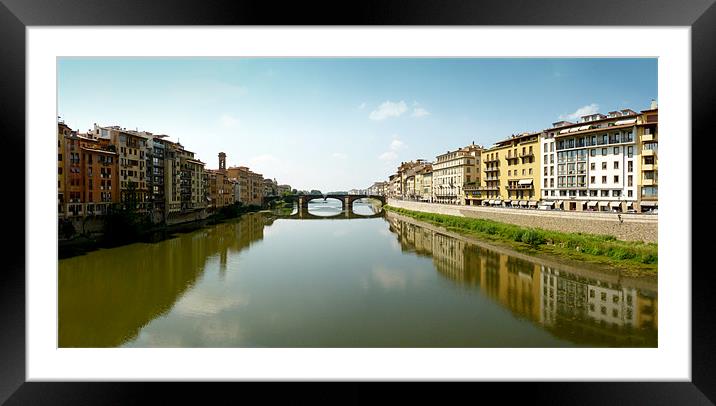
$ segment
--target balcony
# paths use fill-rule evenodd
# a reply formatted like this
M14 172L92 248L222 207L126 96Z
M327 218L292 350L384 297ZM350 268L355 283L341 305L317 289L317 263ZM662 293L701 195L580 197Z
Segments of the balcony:
M486 177L482 179L485 181L495 181L499 180L499 178L495 176L491 176L493 177Z
M499 158L495 158L491 159L492 158L485 158L487 159L483 159L483 163L486 163L499 162Z
M524 153L519 155L520 157L521 158L534 157L534 153L532 152L527 152L529 153Z
M497 186L481 186L483 187L479 187L478 190L483 191L499 191L499 187Z
M641 140L642 142L649 141L655 141L655 137L654 134L642 134L641 136Z
M517 160L519 158L516 154L515 156L507 156L506 158L508 162L513 160Z
M535 187L531 184L527 185L520 185L515 184L511 185L507 185L506 188L508 190L530 190L534 188Z
M488 168L484 170L485 173L494 172L499 172L499 168L495 167L496 168Z
M658 181L655 179L642 179L642 186L654 186L658 184Z
M654 156L656 155L656 151L652 149L645 149L643 150L642 151L642 156Z
M645 171L652 171L657 170L658 165L656 164L643 164L642 166L642 170Z

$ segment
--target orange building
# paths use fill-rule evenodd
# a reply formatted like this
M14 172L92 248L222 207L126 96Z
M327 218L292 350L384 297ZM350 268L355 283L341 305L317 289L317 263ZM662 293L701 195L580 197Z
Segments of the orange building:
M230 167L227 171L229 178L234 178L238 179L240 187L240 201L247 205L261 205L263 201L264 187L262 175L250 171L248 167L242 166L240 167Z

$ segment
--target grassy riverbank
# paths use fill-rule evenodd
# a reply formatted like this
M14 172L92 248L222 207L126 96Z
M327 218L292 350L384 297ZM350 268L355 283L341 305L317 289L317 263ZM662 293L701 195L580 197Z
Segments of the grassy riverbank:
M616 240L614 236L579 233L567 233L534 228L528 228L489 220L413 211L386 205L385 209L394 212L449 229L449 230L505 244L520 251L527 251L531 253L542 253L577 260L613 266L637 274L656 274L658 267L658 244Z

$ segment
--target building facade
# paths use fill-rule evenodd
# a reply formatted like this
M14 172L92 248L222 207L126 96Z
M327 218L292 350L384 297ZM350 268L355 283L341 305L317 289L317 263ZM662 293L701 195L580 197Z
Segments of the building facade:
M594 114L585 116L577 123L569 123L546 130L543 139L554 140L555 164L542 165L542 175L545 171L557 173L552 177L542 177L541 181L543 185L548 181L551 202L559 209L575 211L621 211L633 210L637 200L639 151L636 143L637 113L629 109L608 112L608 115ZM552 187L551 178L556 178L556 186Z
M652 102L650 109L642 111L639 122L637 126L637 132L640 155L639 166L639 188L638 211L643 212L654 210L658 208L658 109L656 102Z
M465 193L465 188L471 189L480 185L480 162L483 150L482 146L472 144L454 151L448 151L444 154L438 155L435 161L432 165L432 202L451 204L466 204Z

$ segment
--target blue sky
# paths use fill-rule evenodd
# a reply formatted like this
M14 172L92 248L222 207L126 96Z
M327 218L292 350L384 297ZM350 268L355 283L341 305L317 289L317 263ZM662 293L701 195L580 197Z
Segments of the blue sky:
M474 142L486 147L517 132L542 130L561 119L577 119L576 115L630 108L637 111L648 108L651 99L657 99L657 59L506 59L222 58L61 58L58 62L58 114L71 128L84 132L97 123L166 134L194 152L211 168L218 168L218 152L226 152L228 165L246 165L258 172L299 189L342 190L365 187L392 174L401 161L419 158L433 160L437 154Z

